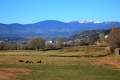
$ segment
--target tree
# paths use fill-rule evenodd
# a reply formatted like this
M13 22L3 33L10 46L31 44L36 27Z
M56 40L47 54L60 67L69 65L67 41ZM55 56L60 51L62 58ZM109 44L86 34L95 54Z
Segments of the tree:
M5 44L5 42L4 41L0 41L0 50L4 50Z
M17 50L17 43L16 42L12 42L6 41L8 42L4 41L0 41L0 50Z
M35 38L28 40L28 47L29 49L42 50L45 48L45 40L44 39L39 37L40 38Z
M109 38L109 41L110 45L116 47L120 47L120 29L114 28L113 28L110 33L109 36L108 40Z
M56 41L56 48L63 48L64 46L64 38L57 38Z
M110 33L108 39L109 46L111 47L111 51L114 51L115 48L120 48L120 29L118 28L113 28Z

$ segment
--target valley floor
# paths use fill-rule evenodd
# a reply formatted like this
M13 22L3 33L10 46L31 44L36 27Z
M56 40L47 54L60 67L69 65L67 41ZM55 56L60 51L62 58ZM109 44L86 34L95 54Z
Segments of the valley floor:
M41 51L0 51L0 80L119 80L120 72L120 65L119 60L120 62L120 58L119 56L109 55L105 54L104 48L98 47L73 47L71 48L67 48L59 50Z

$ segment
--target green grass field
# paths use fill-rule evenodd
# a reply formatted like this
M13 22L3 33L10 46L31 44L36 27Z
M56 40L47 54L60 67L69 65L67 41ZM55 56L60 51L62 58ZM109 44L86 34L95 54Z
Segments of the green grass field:
M98 55L106 55L103 49L104 48L100 48L92 47L93 48L87 47L75 47L73 48L67 48L59 50L43 51L1 51L0 54L0 68L27 68L32 70L33 71L28 74L17 74L17 79L15 80L120 80L119 75L120 77L120 70L118 69L113 68L112 65L98 65L94 64L94 61L97 59L101 59L101 56ZM34 62L32 63L28 63L28 64L24 62L19 62L19 60L25 60L23 61L29 60ZM43 62L41 63L37 63L40 59ZM120 61L120 57L117 57L117 59L118 60ZM113 59L116 59L114 56L110 56L110 57L114 57ZM11 80L10 78L9 80Z

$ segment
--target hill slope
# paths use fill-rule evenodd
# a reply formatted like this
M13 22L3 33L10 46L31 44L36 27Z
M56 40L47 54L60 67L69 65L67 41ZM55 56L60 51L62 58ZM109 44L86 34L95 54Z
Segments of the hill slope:
M89 22L85 23L73 22L69 22L67 23L54 20L45 20L47 21L42 21L37 23L31 24L20 24L16 23L12 24L4 24L0 23L0 39L7 38L7 39L12 38L10 39L17 38L15 39L19 38L17 39L22 38L26 38L39 36L43 37L47 39L49 38L50 39L58 37L68 37L76 33L86 30L104 29L108 29L112 27L114 23L116 26L120 26L120 23L118 22L107 22L99 23Z

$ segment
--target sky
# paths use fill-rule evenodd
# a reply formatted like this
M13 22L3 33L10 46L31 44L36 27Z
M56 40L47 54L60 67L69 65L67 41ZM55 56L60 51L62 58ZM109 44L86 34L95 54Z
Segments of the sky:
M68 22L71 21L87 21L91 20L96 21L120 21L120 0L0 0L0 23L20 23L24 24L33 23L46 20L56 20Z

